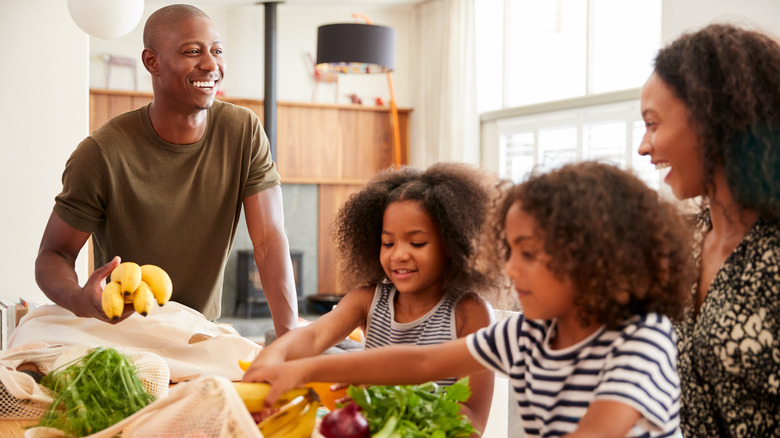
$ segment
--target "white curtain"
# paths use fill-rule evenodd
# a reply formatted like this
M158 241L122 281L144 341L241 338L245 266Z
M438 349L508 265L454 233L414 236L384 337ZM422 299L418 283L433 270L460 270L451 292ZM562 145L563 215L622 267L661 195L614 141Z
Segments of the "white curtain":
M412 58L418 60L414 67L416 81L414 85L417 105L412 113L411 122L414 126L410 147L410 162L414 165L424 167L439 161L457 161L480 164L479 119L476 110L476 83L474 23L474 0L431 0L415 6L415 44L418 52Z

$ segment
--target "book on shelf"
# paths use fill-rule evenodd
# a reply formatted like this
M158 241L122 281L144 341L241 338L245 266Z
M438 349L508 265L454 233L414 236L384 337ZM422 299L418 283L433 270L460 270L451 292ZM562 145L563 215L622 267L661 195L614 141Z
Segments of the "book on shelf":
M14 329L19 325L20 321L28 312L28 307L20 303L15 303L15 312Z
M34 310L41 305L35 302L29 301L20 297L17 309L17 314L16 325L18 326L20 322L22 317L23 317L28 313Z
M13 331L19 324L22 318L30 311L38 307L39 305L24 299L20 298L18 302L13 303L8 300L0 300L0 349L7 350L9 346L9 340Z
M7 350L8 338L9 335L7 330L8 310L7 305L2 301L0 301L0 350Z

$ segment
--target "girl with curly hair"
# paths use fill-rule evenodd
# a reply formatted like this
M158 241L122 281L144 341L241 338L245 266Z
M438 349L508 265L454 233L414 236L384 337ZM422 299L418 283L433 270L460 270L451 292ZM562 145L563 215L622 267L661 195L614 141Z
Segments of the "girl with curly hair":
M657 53L654 72L641 90L641 109L648 130L638 152L649 157L658 169L669 169L664 179L678 199L701 199L701 209L696 218L694 254L699 273L692 287L693 304L678 327L679 372L682 384L681 426L687 436L780 437L780 82L780 43L768 34L727 24L714 24L692 33L684 34Z
M493 317L491 305L478 294L500 286L500 275L477 272L469 263L475 252L475 243L486 216L490 200L498 195L498 190L488 184L494 180L488 173L470 165L459 163L438 163L424 170L413 167L385 170L369 181L364 188L350 197L338 214L335 226L335 237L340 258L342 277L351 292L344 295L335 308L305 327L300 327L281 337L262 350L246 373L244 381L262 377L261 368L274 364L286 366L285 361L317 355L343 340L358 326L366 332L365 345L367 349L394 344L430 345L463 337L489 324ZM470 375L471 397L462 409L477 430L484 430L490 408L494 383L493 373L476 368ZM455 374L443 374L438 383L447 385L455 382Z
M461 339L428 346L391 346L365 352L289 362L282 366L257 369L254 377L272 383L268 403L284 390L307 380L330 379L355 383L413 384L448 376L464 376L487 368L509 376L527 437L549 436L650 437L671 436L679 431L679 380L676 370L675 332L670 318L680 317L689 299L688 287L691 279L689 228L672 204L664 201L636 177L611 165L588 162L568 165L546 174L534 175L528 181L507 189L487 221L476 258L486 274L505 270L523 310Z

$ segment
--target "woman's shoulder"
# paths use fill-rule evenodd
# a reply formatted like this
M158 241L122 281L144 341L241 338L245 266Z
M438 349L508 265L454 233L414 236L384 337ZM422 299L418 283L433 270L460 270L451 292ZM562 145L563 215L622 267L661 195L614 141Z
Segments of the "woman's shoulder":
M730 257L724 266L725 270L733 272L732 281L744 281L749 278L748 283L753 285L757 283L780 284L780 278L777 274L780 263L780 221L764 218L759 218L736 251L741 257Z
M763 218L759 218L754 228L755 239L757 249L764 253L762 257L766 259L771 258L776 263L780 258L780 220L776 219Z

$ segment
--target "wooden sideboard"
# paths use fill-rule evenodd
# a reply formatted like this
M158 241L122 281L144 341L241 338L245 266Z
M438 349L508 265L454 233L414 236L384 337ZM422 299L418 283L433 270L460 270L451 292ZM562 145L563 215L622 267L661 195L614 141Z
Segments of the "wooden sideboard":
M284 184L314 184L318 186L318 293L341 293L335 262L335 247L330 234L330 228L338 210L349 196L360 188L364 182L380 170L393 165L393 141L390 108L353 105L333 105L299 102L277 102L276 162ZM90 91L90 132L114 116L149 103L152 99L151 93L94 89ZM402 164L408 163L410 109L398 109ZM250 108L263 120L263 100L221 97L222 100Z

